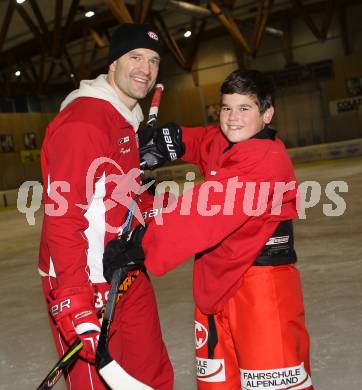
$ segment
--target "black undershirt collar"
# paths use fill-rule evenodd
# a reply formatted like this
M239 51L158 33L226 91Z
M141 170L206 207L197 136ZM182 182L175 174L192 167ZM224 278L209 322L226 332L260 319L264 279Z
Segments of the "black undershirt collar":
M252 137L249 139L269 139L274 141L275 140L275 136L277 132L275 130L268 127L265 127L257 133ZM229 144L223 152L224 153L225 153L232 148L233 144L234 145L236 144L232 142L229 142Z

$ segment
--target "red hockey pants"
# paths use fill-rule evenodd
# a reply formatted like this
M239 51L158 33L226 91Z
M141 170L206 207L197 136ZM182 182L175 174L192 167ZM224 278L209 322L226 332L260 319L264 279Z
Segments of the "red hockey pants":
M242 285L220 313L215 314L213 322L196 307L195 312L195 327L197 382L199 390L246 390L313 389L310 377L309 348L309 339L304 320L304 309L299 272L292 264L284 266L252 266L246 274ZM213 335L212 326L215 326L218 340L212 357L212 348L207 348Z
M173 370L162 338L155 296L151 283L145 274L141 273L130 288L117 304L112 325L110 331L109 347L111 356L132 376L156 390L173 390ZM104 390L108 388L99 375L94 365L78 358L66 377L66 383L69 390ZM62 338L50 317L52 332L59 355L63 354L68 347ZM101 308L105 300L105 294L110 287L107 283L94 285L98 292L97 308ZM45 296L49 295L50 290L57 287L57 282L55 278L43 277L43 288Z

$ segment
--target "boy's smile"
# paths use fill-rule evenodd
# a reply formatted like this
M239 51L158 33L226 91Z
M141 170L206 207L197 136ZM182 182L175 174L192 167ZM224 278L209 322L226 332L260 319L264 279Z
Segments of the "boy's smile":
M233 94L223 94L222 99L220 115L220 126L223 133L228 140L235 143L246 140L252 137L257 133L264 128L266 124L270 123L274 112L274 107L269 107L262 115L255 100L252 96L235 93Z

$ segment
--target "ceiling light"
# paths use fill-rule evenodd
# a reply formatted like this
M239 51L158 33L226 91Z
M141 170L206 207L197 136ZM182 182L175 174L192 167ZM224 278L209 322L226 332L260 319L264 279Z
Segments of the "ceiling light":
M69 76L71 77L69 78L74 78L76 76L72 73L71 72Z
M16 77L19 77L21 75L21 71L19 70L18 70L14 73Z
M17 3L20 4L24 3L26 0L16 0Z
M265 27L265 31L266 31L272 35L273 35L281 37L285 34L284 33L282 30L267 26Z
M188 38L189 37L193 34L192 33L190 30L186 30L184 33L184 37Z
M85 17L89 18L94 16L95 14L95 12L91 10L89 12L88 10L85 14Z

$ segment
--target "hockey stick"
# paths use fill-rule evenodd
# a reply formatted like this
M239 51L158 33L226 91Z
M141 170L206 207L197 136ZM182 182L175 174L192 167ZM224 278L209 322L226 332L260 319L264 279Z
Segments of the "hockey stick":
M124 268L121 268L115 271L112 277L105 313L102 324L101 331L96 356L96 366L100 374L107 384L114 390L121 390L125 389L132 390L152 390L152 388L139 381L127 373L111 356L108 349L108 340L109 332L119 292L118 287L122 279L126 277L128 272L132 270L132 267L128 267Z
M98 371L110 388L114 390L153 390L152 388L139 381L127 373L111 356L108 347L109 332L113 317L118 297L120 292L119 287L126 278L129 272L136 270L140 271L139 265L135 264L131 264L126 267L121 268L115 271L112 276L105 312L102 323L98 346L96 353L96 359L95 363ZM128 212L129 216L122 227L123 234L129 232L131 227L132 221L135 214L134 210L136 206L139 195L137 194L131 207ZM138 274L130 276L130 283L126 285L121 293L123 295L133 282L138 275Z

